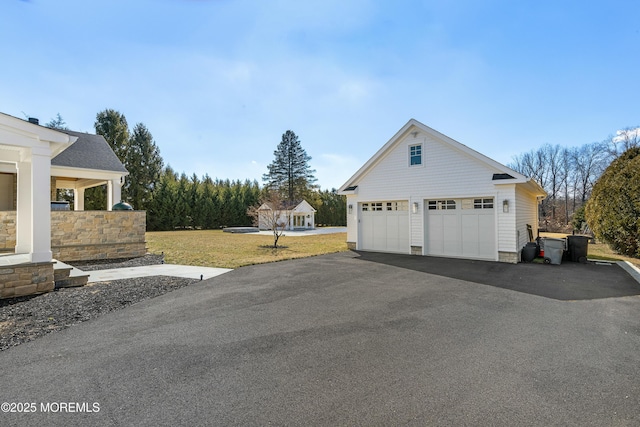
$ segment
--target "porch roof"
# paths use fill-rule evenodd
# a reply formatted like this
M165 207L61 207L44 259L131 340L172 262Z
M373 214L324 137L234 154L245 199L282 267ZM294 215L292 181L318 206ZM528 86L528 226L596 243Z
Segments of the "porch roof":
M127 175L127 171L123 165L107 143L103 136L66 130L62 130L62 132L77 138L75 142L51 160L51 166L68 167L117 172Z

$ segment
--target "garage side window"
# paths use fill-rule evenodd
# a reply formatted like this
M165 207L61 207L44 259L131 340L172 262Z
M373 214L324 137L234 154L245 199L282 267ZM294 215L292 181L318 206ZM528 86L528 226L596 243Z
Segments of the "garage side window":
M410 166L413 166L422 165L422 144L415 144L417 145L413 145L409 146L409 154Z

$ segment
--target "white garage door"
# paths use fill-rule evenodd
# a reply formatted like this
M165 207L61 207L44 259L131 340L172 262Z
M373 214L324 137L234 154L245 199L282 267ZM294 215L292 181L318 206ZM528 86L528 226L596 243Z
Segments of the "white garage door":
M459 199L429 200L425 201L425 241L427 245L426 251L428 255L483 259L496 259L495 212L493 198L474 198L472 199Z
M359 249L386 252L391 252L410 253L409 222L408 201L387 201L383 202L366 202L360 204L360 215L359 230L360 242Z

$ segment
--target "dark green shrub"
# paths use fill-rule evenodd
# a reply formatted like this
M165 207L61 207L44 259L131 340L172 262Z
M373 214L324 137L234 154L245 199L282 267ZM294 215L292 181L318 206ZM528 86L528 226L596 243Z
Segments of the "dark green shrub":
M628 150L611 163L594 186L591 197L585 206L585 216L588 224L598 238L606 242L617 252L629 256L640 257L640 146Z
M583 205L574 212L572 220L572 224L573 230L581 231L583 223L586 221L585 216L585 206Z

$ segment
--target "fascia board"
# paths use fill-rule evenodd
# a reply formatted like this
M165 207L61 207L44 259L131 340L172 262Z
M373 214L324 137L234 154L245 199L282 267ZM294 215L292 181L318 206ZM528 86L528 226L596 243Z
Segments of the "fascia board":
M51 166L51 176L57 176L73 178L92 179L111 180L120 178L129 175L129 172L110 171L106 171L93 169L77 168L62 166Z

